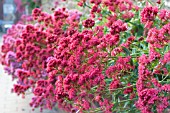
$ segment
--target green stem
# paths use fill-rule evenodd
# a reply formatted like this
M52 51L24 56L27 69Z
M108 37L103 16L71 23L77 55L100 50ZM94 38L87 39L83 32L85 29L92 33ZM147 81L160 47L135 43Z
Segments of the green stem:
M137 100L139 98L135 98L131 99L123 100L116 103L121 103L129 101Z
M97 113L102 110L100 109L102 108L97 108L94 110L89 112L92 113Z
M160 83L164 81L170 74L169 72L160 82L159 80Z
M114 58L123 57L124 58L128 56L112 56L107 58ZM130 54L131 58L136 58L141 56L131 55Z
M91 9L93 9L88 5L86 4L88 3L84 3L84 7L85 6Z
M136 84L132 84L132 85L121 88L113 89L103 90L106 91L112 91L123 90L127 88L129 88L135 86L136 86ZM95 90L95 88L99 87L98 86L94 86L94 87L90 89Z
M154 6L153 2L150 0L146 0L153 6Z
M121 88L114 89L110 89L110 91L114 90L115 91L119 90L123 90L127 88L131 88L130 87L136 86L136 84L132 84L132 85Z

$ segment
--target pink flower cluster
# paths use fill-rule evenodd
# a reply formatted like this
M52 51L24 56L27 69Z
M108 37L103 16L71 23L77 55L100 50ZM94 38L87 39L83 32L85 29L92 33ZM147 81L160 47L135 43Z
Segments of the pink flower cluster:
M170 86L168 83L169 71L168 67L170 60L170 53L169 49L170 37L170 28L168 13L168 11L158 10L159 9L151 6L144 7L141 12L141 20L136 15L141 9L133 4L131 0L90 0L91 9L90 12L90 17L82 21L81 20L82 13L75 10L68 11L66 8L57 9L51 14L44 12L40 8L35 8L31 13L36 24L30 24L24 25L18 24L13 26L3 37L1 61L5 68L12 77L17 80L12 91L18 94L24 95L30 89L34 96L29 104L34 108L40 107L42 109L52 109L57 104L59 107L68 112L78 112L82 113L87 112L96 112L100 111L106 113L111 113L117 110L121 111L123 109L117 109L124 106L125 110L130 109L132 105L128 104L135 104L137 109L138 109L143 113L152 113L156 111L162 113L169 108L169 100ZM158 29L153 23L140 37L137 31L135 31L137 24L130 20L130 17L140 20L144 25L148 22L154 22L157 16L162 23ZM88 6L86 0L80 0L78 4L80 6ZM134 25L131 29L129 25ZM109 14L105 15L104 11ZM137 35L133 32L137 32ZM124 102L132 101L128 103Z
M158 7L154 7L151 6L147 7L146 7L142 10L141 15L141 22L144 23L148 22L149 21L154 21L154 20L157 15L158 11Z
M156 109L158 113L162 113L169 105L169 97L161 93L164 92L164 91L169 93L170 85L168 84L162 85L154 76L153 72L150 71L147 67L151 62L147 56L146 55L142 55L139 59L139 68L138 66L139 73L138 71L139 77L136 83L137 91L139 98L137 102L136 103L137 108L139 108L140 109L142 113L152 113L152 107L155 106L158 108ZM168 76L167 74L166 76Z

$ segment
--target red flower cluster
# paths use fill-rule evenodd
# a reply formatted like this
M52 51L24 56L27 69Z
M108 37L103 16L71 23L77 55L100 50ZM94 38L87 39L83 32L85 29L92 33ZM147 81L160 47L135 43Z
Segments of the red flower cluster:
M141 15L141 22L145 24L146 22L150 21L154 21L154 20L157 15L158 11L158 7L154 7L151 6L147 7L146 7L142 10Z
M139 77L136 83L137 89L138 94L139 98L136 104L136 106L140 109L142 113L152 113L152 106L157 106L157 112L159 113L161 113L169 106L168 97L165 95L161 93L164 91L169 93L169 88L170 90L169 84L162 85L155 77L154 79L154 74L157 74L150 71L147 67L151 62L155 60L155 59L150 60L146 55L142 55L139 59L139 64L138 71ZM157 71L162 68L162 64L157 64L160 66L155 67ZM169 75L164 74L167 76ZM157 57L156 59L158 59ZM157 73L159 74L161 73ZM163 99L163 103L162 101Z
M83 22L83 26L87 28L91 28L95 25L95 21L91 19L88 19Z
M52 109L56 104L61 108L69 112L96 112L100 111L106 113L111 113L117 110L122 111L122 109L117 109L121 106L126 110L131 108L132 104L136 103L136 107L143 113L151 113L156 111L159 113L163 113L169 107L169 100L170 86L168 83L169 70L168 66L170 61L169 41L170 32L169 16L163 17L168 12L160 10L156 7L148 6L143 9L141 13L141 22L144 24L155 21L156 16L160 18L159 21L163 23L158 29L154 25L149 25L148 29L141 32L139 27L143 27L137 15L141 9L134 5L133 5L131 0L90 0L90 5L93 6L90 12L92 16L81 22L81 16L86 16L76 11L69 11L65 8L55 10L53 14L49 14L37 8L32 11L32 15L36 23L37 24L20 25L16 25L9 29L7 34L3 36L4 39L2 47L2 63L9 74L13 75L13 78L17 79L17 83L14 85L13 92L24 95L29 88L34 95L30 104L34 108L38 107ZM90 8L85 0L80 0L79 5L82 6L87 6ZM133 102L125 103L128 101L132 101ZM133 20L129 18L133 16ZM136 110L131 112L138 112Z
M116 34L127 30L127 25L120 20L115 21L113 24L112 24L110 33L113 35L115 35Z

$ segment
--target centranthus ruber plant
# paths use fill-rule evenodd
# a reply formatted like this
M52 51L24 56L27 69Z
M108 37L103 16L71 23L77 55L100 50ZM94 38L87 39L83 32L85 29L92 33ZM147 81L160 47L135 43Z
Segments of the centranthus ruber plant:
M156 4L149 1L142 1L134 3L130 0L81 0L77 2L79 8L86 8L86 13L81 13L77 10L67 10L67 8L62 8L54 9L52 14L47 13L36 7L32 12L32 18L35 20L30 24L18 24L14 26L3 36L2 55L1 61L7 71L17 82L14 86L12 91L20 95L25 95L28 90L34 95L30 104L33 108L41 107L41 109L51 109L57 105L67 112L78 113L141 113L170 113L170 11L163 8L164 3L159 0Z

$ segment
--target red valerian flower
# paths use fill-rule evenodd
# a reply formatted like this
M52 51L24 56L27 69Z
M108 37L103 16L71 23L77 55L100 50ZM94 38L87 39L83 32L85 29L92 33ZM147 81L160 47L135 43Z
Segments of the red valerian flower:
M91 19L88 19L83 21L83 26L87 28L91 28L95 25L95 21Z
M128 88L125 89L123 93L125 94L129 94L133 92L133 87L128 87L132 85L129 83L127 84Z
M161 9L158 15L158 16L163 22L168 20L169 18L170 20L170 11L163 9L162 10Z
M155 89L151 88L152 89L145 89L140 92L139 92L138 96L139 94L139 98L136 104L136 105L142 112L143 113L151 113L151 111L150 106L154 104L155 102L159 100L158 93L159 92Z
M120 85L120 81L117 79L113 79L113 80L110 85L110 89L112 90L118 88Z
M113 35L115 35L116 34L127 30L127 24L120 20L118 20L114 22L111 27L110 33Z
M154 20L157 15L158 11L158 7L147 6L149 7L145 7L141 12L141 22L145 24L146 22L150 21L154 21Z

